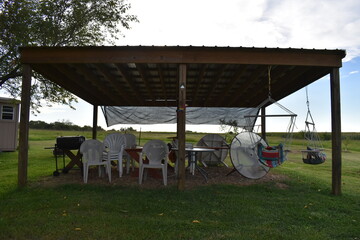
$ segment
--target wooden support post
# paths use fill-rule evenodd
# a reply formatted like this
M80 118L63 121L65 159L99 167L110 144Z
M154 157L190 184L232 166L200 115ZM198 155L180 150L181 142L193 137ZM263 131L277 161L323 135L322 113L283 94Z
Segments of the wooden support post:
M178 168L178 190L185 190L185 133L186 111L186 64L179 64L179 97L178 101L177 120L177 128L178 150L178 157L177 161L179 161Z
M19 141L18 164L18 186L22 187L26 185L27 183L28 158L28 149L29 123L30 103L31 75L32 70L29 65L25 64L23 67L22 91L21 96L21 109L20 114L19 137Z
M97 128L98 112L98 107L99 106L95 105L93 107L93 124L92 135L92 139L97 139Z
M341 195L341 169L342 165L341 144L341 120L340 97L340 83L339 68L333 68L330 74L331 96L331 107L332 129L332 194L337 195Z
M266 142L266 119L265 117L266 113L266 109L267 108L263 107L261 109L261 131L262 137Z

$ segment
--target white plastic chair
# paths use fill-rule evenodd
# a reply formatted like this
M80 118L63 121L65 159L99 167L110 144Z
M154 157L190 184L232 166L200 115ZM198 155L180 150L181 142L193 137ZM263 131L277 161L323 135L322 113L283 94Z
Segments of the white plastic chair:
M135 148L136 146L136 136L133 134L124 134L126 141L125 149L130 148ZM130 164L132 168L132 171L134 171L134 160L125 150L123 153L123 158L126 159L126 173L129 174L130 170Z
M162 169L163 178L163 182L166 187L167 183L167 176L168 154L168 147L165 142L164 142L160 140L150 140L145 144L139 157L139 184L142 184L142 181L145 167L146 168L158 168ZM148 163L144 163L144 161L143 157L147 157Z
M105 151L103 153L103 160L107 161L111 164L111 161L118 161L117 166L119 174L119 177L122 177L123 171L122 162L122 158L126 142L125 136L123 134L117 133L113 133L107 135L104 140Z
M83 142L80 147L80 152L83 156L82 157L83 165L83 169L84 183L87 183L88 177L89 166L100 166L102 165L106 167L106 171L108 175L109 181L110 183L111 181L111 169L110 162L106 161L102 161L102 156L104 149L104 144L99 141L94 139L90 139ZM99 167L99 177L101 174L101 170Z

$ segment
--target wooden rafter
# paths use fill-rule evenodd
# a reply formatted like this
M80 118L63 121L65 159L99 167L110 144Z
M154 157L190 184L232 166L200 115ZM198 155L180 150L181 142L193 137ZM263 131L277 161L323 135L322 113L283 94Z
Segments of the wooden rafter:
M202 64L199 69L198 77L196 82L192 98L192 102L193 104L197 104L198 102L198 95L199 89L203 81L206 68L207 68L207 64Z
M137 68L142 80L144 83L146 87L146 91L147 91L152 102L155 102L155 97L153 91L153 87L149 82L144 65L142 64L135 64Z
M239 88L237 92L238 92L237 96L234 97L232 103L231 101L230 106L236 106L236 102L238 102L240 98L249 99L249 97L248 96L252 94L248 92L248 89L252 86L256 85L257 82L256 81L259 77L264 75L267 71L267 68L263 66L260 66L254 71L249 79L246 83ZM259 102L263 101L265 99L258 99ZM245 94L247 97L244 97Z
M42 67L41 70L43 75L49 77L49 78L55 80L56 84L64 83L75 86L75 92L72 88L71 91L73 93L92 104L92 101L102 101L97 96L96 94L94 97L93 93L86 88L84 90L80 83L72 78L73 76L70 72L68 76L66 73L68 72L60 65L47 65L47 67L46 68ZM33 68L36 69L40 66L38 65L33 65ZM65 88L65 89L70 91L70 89Z
M130 101L130 96L121 88L120 84L117 83L118 81L115 76L111 74L109 70L102 64L94 64L94 67L98 69L98 70L104 77L107 81L111 88L118 93L117 96L121 98L125 103ZM110 92L107 94L111 94Z
M252 92L253 94L249 96L250 97L245 100L245 105L255 101L256 102L260 101L259 100L259 96L261 96L262 101L263 100L273 93L274 86L278 87L280 83L279 84L279 79L281 79L285 81L287 81L288 80L282 78L285 76L289 77L289 75L283 74L287 71L290 71L289 68L282 68L282 66L272 66L267 66L267 72L264 77L262 81L259 81L259 83L256 88L254 88ZM271 86L270 89L269 89L269 67L270 67L270 82ZM271 91L269 94L269 90Z
M234 75L232 78L232 79L229 84L225 87L224 91L220 94L220 98L219 98L217 106L225 104L224 103L224 101L226 101L228 94L230 90L231 89L239 82L241 77L245 71L246 69L246 65L240 65L234 74Z
M160 81L161 82L161 86L163 98L167 103L167 96L165 84L164 76L161 64L157 64L157 69Z
M220 65L218 69L217 69L212 81L210 85L210 88L205 99L205 103L206 102L212 97L213 93L217 86L217 84L220 80L227 66L228 65L223 64L221 65Z
M94 75L90 70L90 69L83 65L79 65L79 63L77 67L76 65L76 69L88 80L89 84L94 85L92 86L98 90L98 95L101 94L102 96L106 96L107 101L112 102L116 102L117 100L117 99L114 95L110 94L109 95L107 91L108 89L100 80L99 82L99 78Z
M140 94L137 87L136 86L132 78L126 69L126 68L124 65L120 64L115 64L116 67L119 72L125 81L134 93L136 96L135 100L141 105L145 104L144 103L144 102L141 95Z

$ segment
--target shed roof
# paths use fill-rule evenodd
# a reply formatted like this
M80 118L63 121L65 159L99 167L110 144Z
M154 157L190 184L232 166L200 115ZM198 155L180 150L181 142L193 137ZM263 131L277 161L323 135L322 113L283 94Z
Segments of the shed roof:
M10 98L6 98L0 97L0 103L11 104L16 104L14 105L19 104L22 102L16 99Z
M20 49L22 63L30 65L35 71L86 101L94 105L107 106L177 106L178 92L179 64L187 64L186 87L186 102L189 107L256 107L268 96L269 66L271 81L271 94L273 99L279 100L330 73L331 69L342 66L342 60L345 56L345 50L286 49L276 48L213 47L171 46L120 46L98 47L91 46L87 47L24 47Z

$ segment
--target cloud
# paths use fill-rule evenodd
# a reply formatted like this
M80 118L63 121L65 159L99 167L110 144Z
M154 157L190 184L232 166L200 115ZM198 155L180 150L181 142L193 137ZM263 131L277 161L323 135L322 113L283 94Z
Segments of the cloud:
M352 71L349 73L350 75L359 73L359 71L357 69L356 71Z
M221 2L214 0L183 0L179 1L157 0L150 1L146 0L132 0L132 12L138 16L140 23L134 24L133 29L125 33L126 37L119 44L140 45L187 45L265 47L336 49L347 49L346 62L360 55L360 0L344 0L340 1L330 0L301 0L260 0L256 1L240 0L229 0Z

